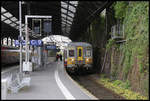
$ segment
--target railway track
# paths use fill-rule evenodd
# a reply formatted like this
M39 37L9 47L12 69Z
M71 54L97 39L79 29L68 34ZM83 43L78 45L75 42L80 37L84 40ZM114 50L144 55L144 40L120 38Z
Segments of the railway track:
M73 79L86 89L96 97L99 99L117 99L119 100L126 99L121 96L115 93L107 88L106 88L102 85L97 83L96 80L97 77L99 77L95 74L90 74L92 75L78 73L78 75L74 74L70 75Z

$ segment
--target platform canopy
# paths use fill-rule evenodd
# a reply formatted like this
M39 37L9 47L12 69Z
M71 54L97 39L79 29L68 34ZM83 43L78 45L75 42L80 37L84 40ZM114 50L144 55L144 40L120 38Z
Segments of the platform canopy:
M52 34L55 35L63 35L68 36L72 39L74 40L81 35L78 34L82 32L83 32L96 16L98 16L106 7L110 6L113 2L107 1L22 1L22 27L24 31L25 23L25 15L45 15L52 16ZM2 1L1 4L1 38L7 37L11 37L15 39L17 39L19 34L19 1ZM38 37L30 35L30 38L33 39L41 39L46 36L42 35L41 37ZM28 31L32 30L31 26L29 26Z
M67 45L68 43L72 42L68 37L60 35L51 35L49 36L42 39L42 40L44 44L53 43L57 46L58 46L62 49L64 49Z

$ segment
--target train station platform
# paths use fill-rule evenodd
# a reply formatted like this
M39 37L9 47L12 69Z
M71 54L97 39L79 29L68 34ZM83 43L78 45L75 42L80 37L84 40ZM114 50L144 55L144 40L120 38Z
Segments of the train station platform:
M81 87L74 81L71 78L67 73L65 70L65 68L63 66L63 62L52 62L48 64L47 65L45 68L39 68L34 71L30 74L31 76L31 83L30 87L21 88L19 92L14 94L15 93L8 93L6 99L51 99L49 100L56 99L63 99L61 100L68 99L78 99L76 100L83 99L98 99L95 97L87 91Z

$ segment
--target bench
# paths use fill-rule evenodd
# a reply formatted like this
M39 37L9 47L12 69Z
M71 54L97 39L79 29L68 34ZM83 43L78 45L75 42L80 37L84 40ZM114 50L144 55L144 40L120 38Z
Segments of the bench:
M11 73L11 75L8 79L8 89L11 90L12 93L18 93L18 91L22 88L26 86L30 86L30 84L31 78L29 77L23 77L23 74L18 73L18 75L17 73L14 77Z

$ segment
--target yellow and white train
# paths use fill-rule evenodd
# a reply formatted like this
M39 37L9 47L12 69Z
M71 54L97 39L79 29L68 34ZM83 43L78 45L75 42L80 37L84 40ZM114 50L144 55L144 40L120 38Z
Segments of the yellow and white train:
M69 43L67 48L64 51L64 67L68 70L66 71L73 72L76 70L82 69L86 70L90 70L92 69L93 61L93 54L92 45L88 43L84 42L73 42Z

